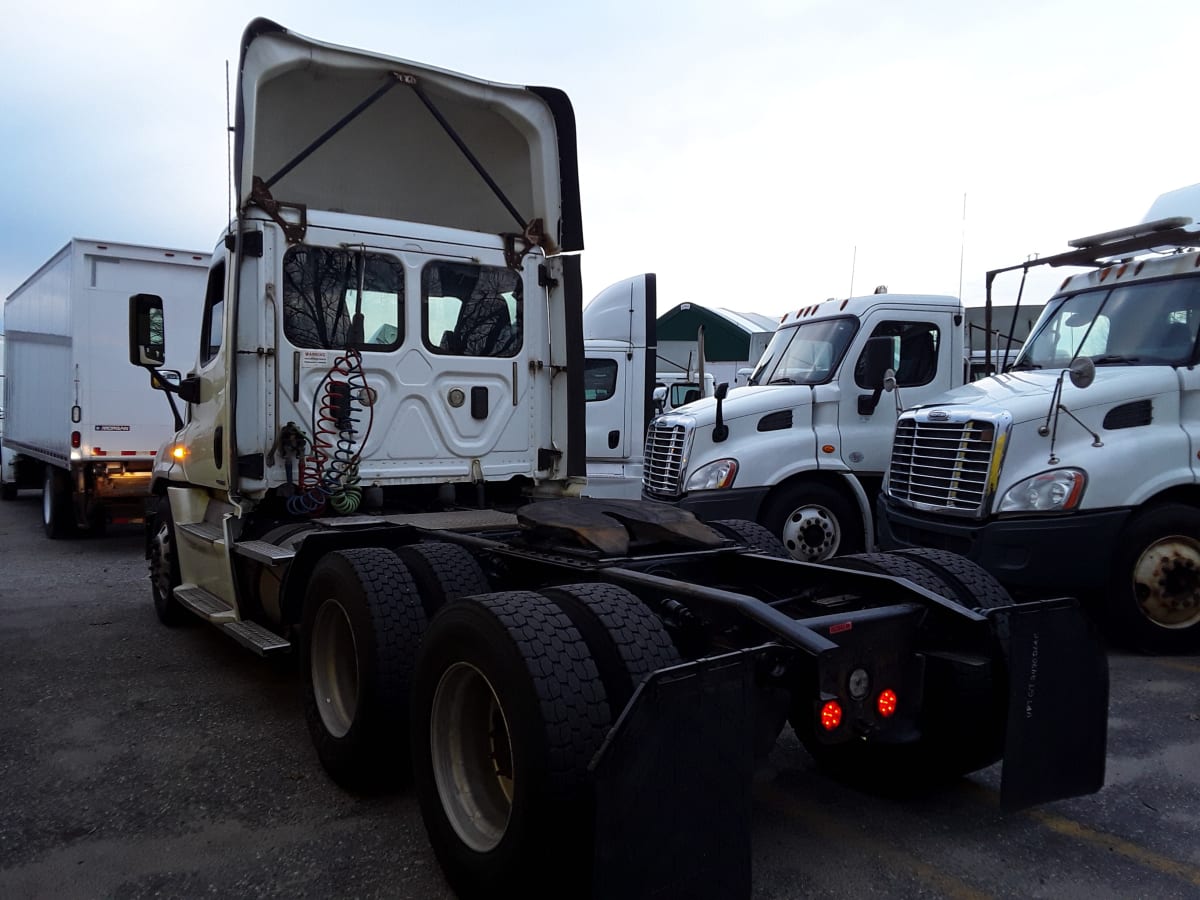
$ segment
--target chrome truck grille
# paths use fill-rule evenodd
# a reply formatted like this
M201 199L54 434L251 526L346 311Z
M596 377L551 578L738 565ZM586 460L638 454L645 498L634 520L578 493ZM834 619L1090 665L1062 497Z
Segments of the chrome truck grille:
M672 419L661 417L652 421L647 431L644 455L643 488L646 493L664 497L678 497L682 492L681 480L686 458L688 428Z
M919 509L977 516L984 515L989 497L989 487L997 435L1006 433L1006 424L958 413L952 416L943 410L923 410L901 416L897 424L888 478L887 492L890 497Z

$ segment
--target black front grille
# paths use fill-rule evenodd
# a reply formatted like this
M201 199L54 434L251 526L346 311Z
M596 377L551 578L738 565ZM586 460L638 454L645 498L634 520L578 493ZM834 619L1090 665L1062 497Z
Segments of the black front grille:
M643 488L647 493L670 497L680 496L681 491L680 481L684 459L687 430L683 425L671 425L654 421L648 429L645 447L643 477Z
M888 494L897 499L929 507L979 513L985 504L996 428L992 422L969 421L957 423L920 421L910 416L898 420L888 479Z

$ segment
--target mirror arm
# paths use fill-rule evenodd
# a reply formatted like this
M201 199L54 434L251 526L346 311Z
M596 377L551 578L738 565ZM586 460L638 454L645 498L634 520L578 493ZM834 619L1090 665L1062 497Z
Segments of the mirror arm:
M162 376L157 368L149 368L153 388L163 391L166 397L172 413L176 432L182 430L184 423L174 397L179 391L178 387L172 384Z

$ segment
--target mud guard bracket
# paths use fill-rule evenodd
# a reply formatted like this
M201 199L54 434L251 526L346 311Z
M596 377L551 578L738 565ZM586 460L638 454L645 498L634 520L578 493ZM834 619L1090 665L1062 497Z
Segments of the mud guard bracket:
M1008 714L1001 792L1002 807L1013 811L1053 800L1097 792L1104 785L1109 697L1109 675L1106 651L1095 629L1073 600L1062 600L1000 608L988 614L1006 650L1009 673Z
M756 651L749 649L654 672L640 685L592 763L596 793L596 838L593 895L598 900L740 900L751 896L751 815Z

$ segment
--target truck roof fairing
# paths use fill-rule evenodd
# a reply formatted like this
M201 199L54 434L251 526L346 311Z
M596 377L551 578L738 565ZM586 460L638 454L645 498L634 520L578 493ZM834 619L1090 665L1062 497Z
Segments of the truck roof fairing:
M503 85L387 56L314 41L266 19L254 19L244 33L239 69L234 165L240 209L253 202L256 178L279 203L492 233L517 233L539 218L549 239L546 252L582 250L574 114L567 96L557 89Z

